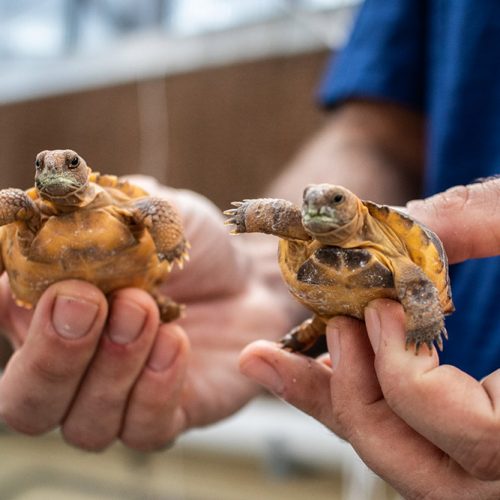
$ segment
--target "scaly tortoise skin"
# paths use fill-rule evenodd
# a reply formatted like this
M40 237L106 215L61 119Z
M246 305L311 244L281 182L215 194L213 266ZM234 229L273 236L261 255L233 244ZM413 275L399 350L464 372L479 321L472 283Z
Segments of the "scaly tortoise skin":
M79 279L93 283L106 294L125 287L138 287L150 292L157 302L162 321L171 321L180 315L182 306L157 292L157 287L167 276L175 262L182 267L189 245L184 236L180 217L171 205L164 199L153 197L139 187L111 175L101 175L91 170L81 156L69 149L40 152L36 158L35 187L26 191L12 188L0 190L0 272L7 271L12 292L18 304L30 308L36 303L46 288L55 282L67 279Z
M443 316L454 311L449 280L447 258L440 240L434 233L406 215L392 208L361 200L346 188L328 184L308 186L304 191L302 210L285 200L275 199L255 199L232 203L236 207L225 212L229 217L225 223L235 225L232 233L262 232L280 237L278 258L284 280L293 296L314 312L313 316L289 332L282 340L282 345L293 351L307 351L325 331L326 320L338 315L345 315L363 320L365 306L373 299L388 298L400 301L405 311L407 332L406 345L414 344L416 354L423 343L431 349L434 341L442 351L442 336L447 337Z

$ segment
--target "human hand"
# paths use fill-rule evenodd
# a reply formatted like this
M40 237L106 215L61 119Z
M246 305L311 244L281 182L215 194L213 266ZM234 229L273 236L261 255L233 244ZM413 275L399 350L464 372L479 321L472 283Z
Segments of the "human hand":
M80 447L94 450L103 449L118 438L132 448L151 449L163 446L185 429L220 419L236 410L258 391L258 387L239 374L237 360L240 349L264 330L274 330L274 323L284 321L280 313L272 308L272 300L259 285L247 279L248 263L227 233L216 210L202 198L191 193L165 190L152 185L147 187L153 192L168 196L178 207L183 216L187 235L192 244L191 260L184 271L174 270L162 290L186 304L186 317L177 324L160 325L156 305L148 293L135 289L119 290L108 301L99 290L87 283L74 281L56 283L45 292L33 312L18 308L11 298L6 276L0 281L0 325L16 350L0 380L0 415L12 427L27 434L39 434L59 426L66 441Z
M365 312L366 327L360 321L339 317L330 321L327 329L328 355L314 360L283 351L275 343L256 342L243 352L240 362L243 372L295 406L322 422L337 434L350 442L362 459L378 474L390 483L407 498L500 498L500 419L496 410L500 402L500 370L496 371L480 382L451 366L440 366L434 349L431 356L415 356L405 349L404 313L399 303L382 300L371 303ZM495 209L500 199L500 180L453 189L424 201L409 203L410 214L422 220L441 235L451 262L500 254L500 216Z

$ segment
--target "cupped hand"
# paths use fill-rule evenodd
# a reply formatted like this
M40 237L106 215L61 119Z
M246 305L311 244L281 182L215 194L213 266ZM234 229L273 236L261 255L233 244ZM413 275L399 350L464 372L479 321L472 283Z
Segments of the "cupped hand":
M334 432L349 441L363 460L407 498L452 499L500 498L500 369L479 382L456 368L448 365L440 366L435 350L428 356L405 350L405 331L403 310L399 303L381 300L371 303L365 312L365 324L354 319L339 317L330 321L327 329L328 355L315 360L281 350L277 344L262 341L254 343L243 351L240 362L242 372L292 404L322 422ZM500 199L500 179L464 187L458 187L424 201L409 203L409 213L439 233L452 262L500 254L500 216L497 209Z
M148 180L139 179L152 194L166 196L177 206L183 217L187 236L192 246L191 259L183 271L174 270L162 290L186 305L186 317L174 324L160 324L156 303L146 292L136 289L123 289L106 298L98 289L87 283L73 280L54 284L45 292L34 310L28 311L17 306L11 297L6 275L0 281L0 327L15 349L0 381L0 414L5 422L18 431L29 434L40 434L58 426L67 441L81 448L99 450L119 439L132 448L147 450L161 447L169 443L181 432L193 426L204 425L229 415L248 401L260 389L238 372L238 356L243 346L263 333L283 332L284 315L273 304L273 298L265 289L249 278L249 262L235 240L228 235L218 211L206 200L193 193L165 189Z

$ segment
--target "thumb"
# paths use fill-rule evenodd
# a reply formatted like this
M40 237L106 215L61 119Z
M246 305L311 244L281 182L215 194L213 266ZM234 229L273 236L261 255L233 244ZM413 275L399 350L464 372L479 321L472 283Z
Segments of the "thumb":
M330 381L331 370L325 364L302 355L286 351L277 343L260 340L248 345L242 352L240 356L240 371L248 377L263 386L272 393L320 421L326 423L331 422Z
M412 201L408 203L407 208L410 215L425 224L439 235L442 241L451 263L460 262L467 259L495 256L500 254L500 212L498 208L500 201L500 178L463 186L458 186L423 200Z

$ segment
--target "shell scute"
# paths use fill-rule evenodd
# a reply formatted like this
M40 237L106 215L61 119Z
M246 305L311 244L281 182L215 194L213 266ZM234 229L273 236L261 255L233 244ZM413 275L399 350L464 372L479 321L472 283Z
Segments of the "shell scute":
M435 284L438 290L444 314L452 313L454 308L451 296L451 289L449 279L447 257L441 242L433 232L407 215L398 210L368 202L364 202L372 216L383 223L394 232L404 244L412 261L420 267Z

